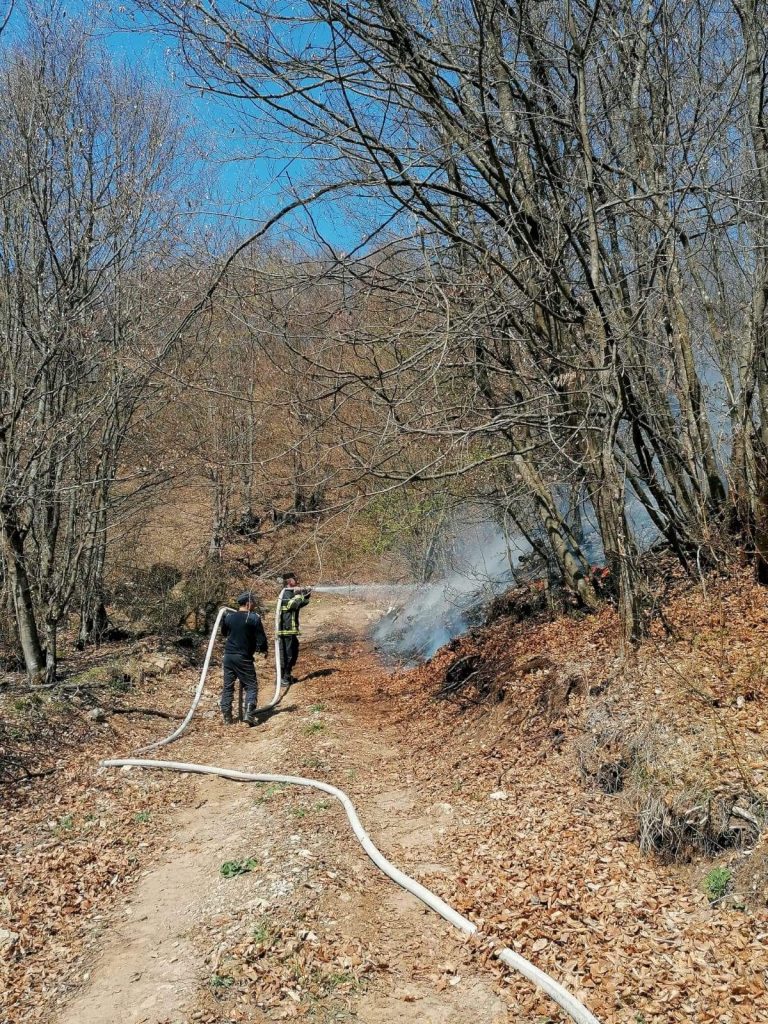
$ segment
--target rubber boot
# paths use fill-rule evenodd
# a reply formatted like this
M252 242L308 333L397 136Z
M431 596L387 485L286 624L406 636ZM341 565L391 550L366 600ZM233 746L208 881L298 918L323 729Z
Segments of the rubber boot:
M233 724L233 718L232 714L231 709L222 709L223 724L228 725Z
M251 727L256 724L256 704L250 702L246 707L244 718L244 722Z

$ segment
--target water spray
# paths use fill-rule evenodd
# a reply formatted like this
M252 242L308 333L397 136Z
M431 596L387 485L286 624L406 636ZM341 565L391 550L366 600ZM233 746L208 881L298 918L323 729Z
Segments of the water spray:
M419 584L389 583L370 583L368 584L319 584L309 588L314 593L324 593L344 595L363 594L380 594L397 593L408 594L418 588Z

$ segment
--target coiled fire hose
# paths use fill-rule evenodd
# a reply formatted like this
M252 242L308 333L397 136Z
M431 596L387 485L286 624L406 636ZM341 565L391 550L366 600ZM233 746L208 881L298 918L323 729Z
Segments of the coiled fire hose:
M239 782L277 783L310 787L333 796L342 804L353 832L368 856L385 875L466 935L478 933L478 927L428 889L393 865L376 847L362 826L352 801L342 790L321 781L288 775L243 772L210 765L129 757L101 761L103 767L136 767L168 770L186 773L212 775ZM525 977L549 996L578 1024L600 1024L596 1017L566 989L555 980L509 947L493 949L494 956L501 962ZM168 736L134 752L140 754L171 743L180 737L188 726L201 699L221 619L229 609L223 606L218 612L211 634L199 682L188 713L180 725ZM284 696L278 631L281 605L284 591L280 592L276 608L275 641L276 691L271 701L257 710L257 714L274 708Z

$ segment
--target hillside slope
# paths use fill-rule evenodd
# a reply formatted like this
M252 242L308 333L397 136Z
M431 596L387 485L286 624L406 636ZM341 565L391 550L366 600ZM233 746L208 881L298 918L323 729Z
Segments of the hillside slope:
M620 652L618 624L610 608L591 618L517 623L503 618L451 644L426 665L396 677L398 717L417 758L419 787L431 799L450 799L461 808L461 824L453 838L451 879L429 879L445 898L490 927L502 939L571 986L603 1020L632 1024L683 1022L730 1024L768 1020L767 992L768 876L764 826L768 763L765 726L768 721L768 599L744 572L693 591L682 586L666 607L662 626L629 658ZM442 688L447 698L432 697Z

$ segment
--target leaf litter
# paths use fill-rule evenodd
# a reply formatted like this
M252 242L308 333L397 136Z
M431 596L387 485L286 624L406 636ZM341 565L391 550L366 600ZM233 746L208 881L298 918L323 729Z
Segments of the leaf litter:
M681 792L730 792L759 811L768 778L766 649L768 624L765 593L739 575L710 582L706 593L680 589L666 607L666 621L630 659L621 652L616 618L609 609L595 616L513 624L502 619L453 643L425 665L389 676L362 644L335 651L345 666L334 681L334 693L356 717L358 745L382 731L398 744L396 775L423 802L456 810L430 856L448 870L430 871L406 846L396 849L399 863L477 923L493 942L508 944L569 987L605 1022L620 1024L750 1024L768 1019L768 880L754 866L767 863L764 835L714 856L692 849L681 863L640 851L635 786L677 798ZM84 976L108 913L168 840L168 808L189 801L194 789L178 776L94 772L97 758L156 736L156 722L82 723L72 732L72 712L61 712L72 743L53 742L38 769L56 768L51 776L6 788L0 926L14 937L3 946L3 1016L12 1024L46 1020L52 1006ZM204 1022L310 1017L335 1006L352 1020L361 993L389 970L373 935L346 938L317 916L316 893L309 887L304 905L293 901L254 933L253 912L226 923L202 922L196 939L208 950L209 977L187 1019ZM637 734L663 740L622 793L605 793L584 768L584 750L603 744L608 755ZM506 1021L562 1020L550 1002L492 960L487 946L474 945L509 1006ZM455 659L476 655L483 669L472 681L484 689L436 701L434 695ZM743 896L713 906L700 884L714 863L727 866ZM161 693L151 681L141 698L181 713L194 680L191 676ZM325 757L321 746L310 774L343 783L344 760ZM362 772L344 785L365 809L373 781ZM424 971L440 992L456 974ZM286 760L302 767L301 744ZM608 722L622 725L606 740Z

